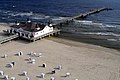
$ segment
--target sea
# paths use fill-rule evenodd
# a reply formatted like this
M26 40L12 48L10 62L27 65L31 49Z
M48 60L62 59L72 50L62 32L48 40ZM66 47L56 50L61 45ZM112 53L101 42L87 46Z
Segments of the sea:
M0 22L3 23L13 23L17 20L18 21L24 21L29 18L30 19L35 22L41 22L54 21L58 21L64 19L84 13L88 12L88 11L103 7L111 8L114 10L100 12L100 13L89 16L86 19L82 20L76 20L71 24L69 26L69 32L70 30L72 34L73 33L77 35L84 35L82 36L88 35L89 39L94 37L96 40L103 41L103 43L107 43L108 47L120 48L120 0L0 0ZM96 42L100 43L97 41L96 41ZM75 29L77 30L72 30ZM78 30L77 32L75 31Z
M62 17L67 17L79 15L79 14L88 12L89 11L97 8L106 7L114 9L110 11L105 11L98 14L92 15L87 18L87 20L90 20L98 22L113 24L120 24L120 8L119 3L120 5L120 0L73 0L75 1L71 0L0 0L0 22L14 22L16 20L20 20L28 18L38 21L37 20L45 19L43 18L55 17L56 20L59 16L61 20Z

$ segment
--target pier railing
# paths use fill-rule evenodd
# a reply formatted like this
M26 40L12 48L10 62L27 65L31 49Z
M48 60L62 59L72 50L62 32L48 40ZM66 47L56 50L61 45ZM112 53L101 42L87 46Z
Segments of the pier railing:
M10 35L10 36L0 39L0 44L7 42L19 37L18 35Z

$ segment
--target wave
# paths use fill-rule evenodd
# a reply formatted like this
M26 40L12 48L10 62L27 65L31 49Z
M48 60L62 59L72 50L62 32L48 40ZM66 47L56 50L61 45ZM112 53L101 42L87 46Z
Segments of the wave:
M113 25L101 23L96 23L92 21L80 20L74 20L76 24L77 23L78 23L84 26L84 25L88 27L92 27L90 26L95 27L105 29L119 29L120 31L120 25Z
M32 19L36 19L37 20L50 18L50 16L40 15L33 15L29 18Z
M51 21L56 21L60 20L67 19L67 17L63 17L53 16L47 16L43 14L39 13L33 13L32 11L28 12L18 12L12 11L0 10L0 13L3 17L0 16L2 19L15 19L20 18L20 20L23 18L27 18L35 20L48 19L53 20Z
M82 32L82 34L95 35L107 36L111 36L120 37L120 34L116 34L111 32L112 33L108 32Z
M33 12L17 12L11 11L7 10L9 11L5 10L0 10L0 14L2 15L11 16L17 17L15 16L29 16L33 15Z
M109 27L107 28L111 27L109 28L113 27L114 28L118 26L112 25L106 25L103 27Z
M33 12L29 12L28 14L27 12L25 13L21 12L17 13L19 12L15 12L13 13L9 13L8 15L12 16L16 17L14 16L19 16L23 17L24 16L32 16L33 14Z
M53 16L52 21L58 21L66 19L68 19L68 17L54 17Z
M106 39L109 41L120 41L117 39Z
M12 20L15 19L22 20L23 18L23 20L27 18L31 19L32 20L36 20L47 19L51 17L49 16L47 16L43 14L30 12L18 12L12 11L0 10L0 16L1 14L0 18L4 20L10 21L10 20L14 21Z
M90 23L94 23L92 21L80 20L73 20L76 22L83 23L87 23L85 24Z
M0 10L0 14L2 15L6 15L12 12L12 11L7 10L9 11L4 10Z

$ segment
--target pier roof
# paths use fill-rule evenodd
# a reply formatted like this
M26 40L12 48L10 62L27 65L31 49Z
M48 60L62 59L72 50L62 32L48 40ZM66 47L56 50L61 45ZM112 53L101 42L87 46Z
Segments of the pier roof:
M29 22L31 23L25 22L20 22L18 26L17 24L10 26L10 27L18 29L22 28L21 29L32 32L35 32L43 30L46 25L42 24L40 24Z

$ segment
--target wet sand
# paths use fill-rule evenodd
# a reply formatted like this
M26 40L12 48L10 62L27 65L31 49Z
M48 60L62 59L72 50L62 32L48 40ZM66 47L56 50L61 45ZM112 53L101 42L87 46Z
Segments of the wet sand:
M30 80L43 80L39 77L41 73L46 73L45 80L50 80L50 77L53 76L55 77L55 80L75 80L76 78L79 80L119 80L120 78L120 52L116 50L103 47L95 45L85 43L74 41L69 40L60 38L56 38L50 37L52 38L48 38L37 41L32 43L25 41L21 40L13 41L3 44L0 45L0 51L1 57L5 54L9 55L8 56L7 58L0 58L0 69L2 72L3 70L5 74L10 76L11 77L16 77L16 80L25 80L26 76L19 75L23 73L23 71L27 71L28 73L28 77L30 77ZM25 60L31 56L28 55L31 51L37 53L41 53L43 54L42 57L31 57L32 58L36 60L36 63L34 64L28 63L30 62ZM56 70L56 73L54 74L47 74L50 72L58 65L62 65L62 69L60 70ZM5 67L9 62L14 61L16 62L16 65L12 68ZM23 53L23 55L21 56L14 55L20 51L24 52ZM47 64L47 68L39 67L43 64L41 63L45 63ZM67 72L69 72L72 74L68 77L64 77ZM0 28L2 29L6 28L4 27Z

